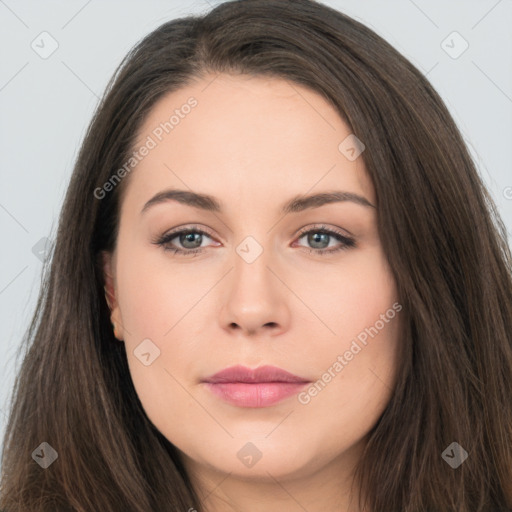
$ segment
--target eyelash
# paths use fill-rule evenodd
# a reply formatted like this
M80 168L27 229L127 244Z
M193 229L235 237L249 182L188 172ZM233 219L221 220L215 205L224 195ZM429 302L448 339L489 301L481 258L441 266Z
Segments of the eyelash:
M306 229L306 227L300 231L297 240L310 232L326 234L332 236L343 244L335 249L310 249L303 247L309 254L314 253L320 255L328 255L357 246L355 240L349 237L344 236L341 232L325 226L321 225ZM196 226L191 226L164 235L152 243L163 247L164 251L170 251L177 255L185 257L203 252L205 248L187 249L182 249L169 246L170 241L182 234L198 233L213 239L211 234L203 230Z

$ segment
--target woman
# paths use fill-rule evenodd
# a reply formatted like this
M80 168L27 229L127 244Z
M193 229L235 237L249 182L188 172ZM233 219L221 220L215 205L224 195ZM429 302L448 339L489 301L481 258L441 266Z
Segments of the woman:
M249 0L224 3L205 16L169 21L146 37L124 60L95 115L81 149L62 210L53 257L27 337L30 345L19 375L4 443L1 509L7 511L92 510L147 511L425 511L490 512L512 510L512 260L503 225L447 109L422 74L374 32L337 11L311 1Z

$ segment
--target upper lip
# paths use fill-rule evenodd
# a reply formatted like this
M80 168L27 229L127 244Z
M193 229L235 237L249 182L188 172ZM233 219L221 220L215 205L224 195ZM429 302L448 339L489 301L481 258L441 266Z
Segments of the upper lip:
M288 372L278 367L266 365L253 369L240 365L236 365L224 369L205 379L204 382L213 383L232 383L236 382L249 383L279 382L296 383L300 383L311 382L308 380Z

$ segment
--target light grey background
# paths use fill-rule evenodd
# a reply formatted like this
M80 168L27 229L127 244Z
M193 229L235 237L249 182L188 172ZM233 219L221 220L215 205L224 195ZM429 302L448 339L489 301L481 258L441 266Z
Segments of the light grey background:
M0 436L4 434L7 405L20 359L16 359L23 333L33 312L39 290L45 237L53 241L56 232L57 218L79 146L98 100L117 65L134 44L156 27L170 19L204 12L221 2L212 0L176 1L141 0L121 1L90 0L32 1L0 0L0 39L2 62L0 69L0 146L1 163L0 214L2 244L0 267ZM481 173L495 200L512 238L512 31L512 0L462 0L447 2L443 0L325 0L321 2L360 20L381 35L424 72L445 101L464 135ZM54 44L59 46L50 56L44 55Z

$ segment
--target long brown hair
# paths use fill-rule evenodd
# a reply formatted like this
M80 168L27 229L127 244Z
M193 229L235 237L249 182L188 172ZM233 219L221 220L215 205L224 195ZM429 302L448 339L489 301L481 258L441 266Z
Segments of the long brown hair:
M405 326L397 384L390 402L372 431L354 477L360 482L360 502L369 512L493 512L512 509L512 260L506 230L445 105L422 74L381 37L344 14L310 0L244 0L223 3L206 15L173 20L154 30L129 53L116 72L92 120L74 168L61 214L50 266L46 268L35 315L23 341L28 345L16 382L4 443L0 506L5 512L29 512L62 510L93 511L205 510L182 465L178 450L148 420L131 381L124 345L114 340L104 289L100 252L113 250L116 242L120 203L126 179L99 200L96 193L128 160L140 125L159 98L210 72L279 77L308 87L327 99L366 147L361 157L376 190L379 234L398 288ZM56 461L45 470L35 463L31 454L45 441L59 453ZM466 460L454 469L443 454L455 441L469 454Z

